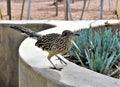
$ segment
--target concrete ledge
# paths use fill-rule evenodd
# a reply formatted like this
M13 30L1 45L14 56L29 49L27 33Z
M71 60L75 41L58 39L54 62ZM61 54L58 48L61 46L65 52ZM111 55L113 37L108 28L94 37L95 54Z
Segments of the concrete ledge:
M19 78L20 76L19 83L19 87L120 87L120 80L103 75L92 71L78 66L68 61L64 58L61 58L66 61L68 65L61 65L59 61L54 57L52 59L57 66L60 67L64 67L62 71L59 71L53 70L49 68L51 65L47 59L48 52L43 51L39 48L35 47L34 43L35 45L36 40L29 38L28 38L24 40L20 46L19 51L20 59L20 63ZM83 28L88 28L91 23L92 26L103 25L108 20L101 20L97 21L97 22L93 20L91 21L49 21L45 20L43 21L31 21L29 22L40 23L46 23L55 25L58 26L47 30L46 30L39 32L40 34L57 33L61 33L62 31L67 29L70 30L74 31ZM118 21L116 20L110 20L107 22L112 23L118 23Z
M15 24L26 27L26 28L30 28L35 31L37 32L38 31L44 30L46 29L55 27L56 26L49 24L51 25L42 22L41 20L42 23L39 23L40 21L36 23L31 23L31 21L14 21L0 20L0 87L18 87L18 79L19 81L18 72L18 62L19 60L18 49L21 43L25 38L26 37L22 35L18 32L9 28L11 24Z

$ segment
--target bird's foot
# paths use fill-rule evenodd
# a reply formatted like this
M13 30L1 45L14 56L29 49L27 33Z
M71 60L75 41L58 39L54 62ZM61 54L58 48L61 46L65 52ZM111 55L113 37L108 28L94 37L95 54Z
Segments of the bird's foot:
M50 67L50 69L52 69L60 71L64 68L62 68Z

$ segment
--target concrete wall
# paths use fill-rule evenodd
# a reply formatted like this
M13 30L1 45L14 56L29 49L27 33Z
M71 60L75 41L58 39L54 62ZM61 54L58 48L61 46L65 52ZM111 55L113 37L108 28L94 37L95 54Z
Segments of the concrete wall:
M64 85L59 83L58 85L56 82L52 81L47 78L46 78L43 76L38 72L33 70L33 68L28 65L20 58L20 59L19 63L20 61L19 69L19 87L68 87Z
M18 87L18 59L19 61L18 49L21 43L25 37L26 36L23 36L18 32L9 28L10 25L12 24L16 24L16 22L11 23L5 22L7 23L0 23L0 87ZM20 23L17 24L25 27L28 28L29 28L35 31L39 31L49 28L54 27L53 25L39 24L40 23L34 24L30 24L32 23L27 24L22 23L18 24Z

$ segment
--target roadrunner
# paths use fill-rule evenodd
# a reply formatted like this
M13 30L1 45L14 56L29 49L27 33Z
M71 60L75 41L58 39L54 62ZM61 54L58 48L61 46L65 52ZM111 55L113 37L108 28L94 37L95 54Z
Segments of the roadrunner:
M58 57L58 58L62 64L62 62L66 64L68 64L58 56L56 55L60 54L62 55L67 53L71 48L71 41L74 37L79 35L80 34L76 34L68 30L65 30L61 33L63 34L54 33L43 35L41 35L36 32L32 31L33 30L23 28L23 27L13 25L9 27L16 30L17 30L23 33L24 33L30 37L31 37L37 40L36 44L35 42L35 46L36 46L43 49L44 50L45 50L49 53L48 58L48 59L53 66L53 69L61 70L63 68L57 68L51 60L52 57L54 56Z

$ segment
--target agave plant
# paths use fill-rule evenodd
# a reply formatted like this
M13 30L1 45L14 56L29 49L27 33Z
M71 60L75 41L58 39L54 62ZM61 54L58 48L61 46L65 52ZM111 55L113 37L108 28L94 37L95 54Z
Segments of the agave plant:
M108 75L110 70L114 65L116 62L120 60L120 48L119 33L118 29L113 33L111 29L112 28L105 28L105 29L101 31L101 29L98 29L98 31L96 31L91 28L89 29L84 29L80 31L80 36L73 41L72 44L73 42L73 47L70 52L70 56L72 56L77 59L77 62L80 62L81 65L84 66L88 65L89 69L94 70L92 71L96 71L100 73L106 74ZM82 60L86 60L85 62Z

